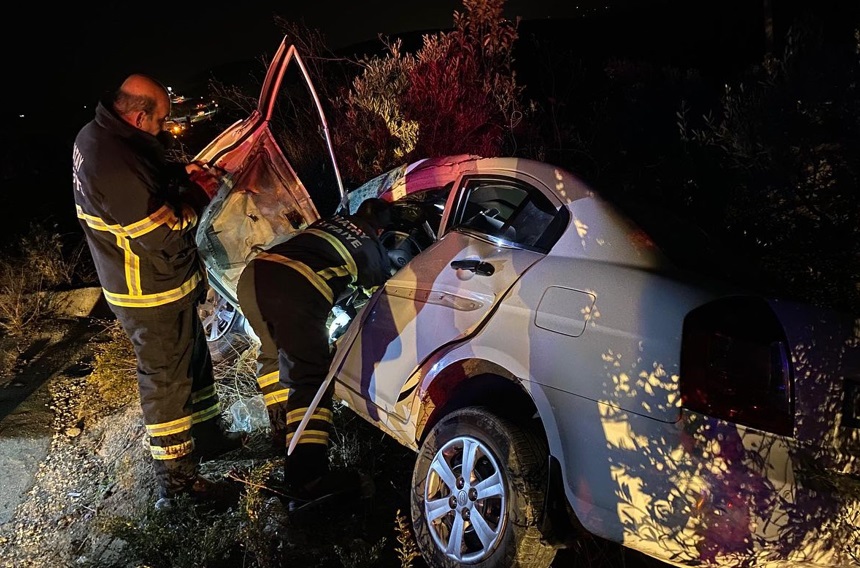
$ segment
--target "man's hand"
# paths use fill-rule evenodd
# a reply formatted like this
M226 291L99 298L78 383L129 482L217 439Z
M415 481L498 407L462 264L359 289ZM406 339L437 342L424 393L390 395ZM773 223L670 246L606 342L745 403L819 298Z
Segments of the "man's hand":
M186 165L185 168L190 180L202 188L210 199L216 194L220 185L220 180L218 176L212 173L205 165L200 162L195 161Z

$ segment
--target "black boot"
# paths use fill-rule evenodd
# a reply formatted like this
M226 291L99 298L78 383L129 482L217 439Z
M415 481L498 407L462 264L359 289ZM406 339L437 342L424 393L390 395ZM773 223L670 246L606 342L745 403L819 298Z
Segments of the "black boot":
M221 420L213 420L198 425L191 430L195 441L195 456L204 461L212 460L229 452L244 447L247 437L244 432L229 432Z
M222 512L238 504L241 494L240 486L227 480L214 481L202 476L198 475L179 490L162 485L159 489L158 498L155 504L156 509L162 511L173 509L181 497L187 497L191 504L204 507L208 510Z
M240 495L240 489L237 485L226 480L213 481L199 475L197 468L197 457L191 454L172 460L156 460L153 464L159 487L155 508L159 510L166 510L174 507L180 498L187 497L193 505L205 502L214 508L226 509L237 503Z
M284 472L285 481L283 501L290 512L309 509L338 497L349 498L358 496L364 498L372 496L374 492L374 486L371 478L357 471L343 470L329 471L327 451L327 446L319 444L299 444L285 460Z

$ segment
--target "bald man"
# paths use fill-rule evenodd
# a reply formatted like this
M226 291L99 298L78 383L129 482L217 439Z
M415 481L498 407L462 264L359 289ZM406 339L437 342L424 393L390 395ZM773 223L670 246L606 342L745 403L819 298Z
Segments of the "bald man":
M198 474L198 463L242 445L239 434L223 432L209 351L196 306L205 291L205 280L193 235L199 214L217 189L217 180L198 165L172 163L166 160L163 127L172 107L167 89L148 75L130 75L113 96L99 102L93 119L78 132L73 149L73 185L77 214L84 232L106 300L132 343L136 356L140 400L158 487L157 509L173 506L175 496L185 493L196 499L223 499L225 483L215 484Z

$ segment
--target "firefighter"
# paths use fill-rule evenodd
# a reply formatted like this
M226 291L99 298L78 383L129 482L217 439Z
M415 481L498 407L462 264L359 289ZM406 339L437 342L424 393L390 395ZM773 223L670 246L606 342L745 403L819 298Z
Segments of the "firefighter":
M317 221L285 242L273 246L256 256L243 270L237 289L239 305L262 344L258 358L258 380L265 397L276 439L285 452L284 492L292 498L291 508L332 493L358 489L362 481L356 473L328 470L328 447L332 421L332 389L327 391L301 435L293 452L287 457L286 451L299 424L326 377L333 357L326 322L334 304L360 287L370 293L390 276L390 264L387 253L378 238L391 219L390 203L373 197L361 203L354 215L335 215Z
M221 498L225 493L224 486L198 475L198 462L242 445L240 434L223 432L210 355L196 305L205 292L206 282L193 236L198 216L217 188L217 179L198 164L171 163L166 159L163 128L171 109L168 91L152 77L136 74L128 77L114 95L99 102L93 119L78 132L73 149L73 191L78 216L107 302L133 345L136 356L140 400L158 487L157 508L170 507L175 497L183 492L200 499Z

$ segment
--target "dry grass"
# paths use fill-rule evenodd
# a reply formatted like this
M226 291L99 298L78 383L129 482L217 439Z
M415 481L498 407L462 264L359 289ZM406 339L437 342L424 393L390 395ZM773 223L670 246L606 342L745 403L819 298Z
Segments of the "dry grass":
M412 568L416 560L420 558L420 554L411 528L411 524L406 516L398 509L396 513L395 523L396 533L396 537L398 544L395 551L400 562L401 568Z
M237 352L235 356L226 358L214 364L214 372L222 407L226 409L239 400L244 400L256 396L259 392L256 381L256 359L258 348L256 344L249 344L245 350Z
M106 324L100 340L94 343L93 372L63 393L54 405L65 408L58 429L95 432L107 422L134 417L134 432L122 447L102 448L102 477L111 497L102 500L90 525L90 534L77 564L87 566L114 565L107 562L120 548L126 565L159 567L222 566L270 567L288 564L358 568L368 566L404 566L388 543L393 529L404 552L416 548L405 541L404 520L396 518L387 498L367 509L352 504L319 511L298 523L287 514L268 481L271 473L282 467L282 456L269 450L267 432L253 431L248 448L231 459L205 462L200 470L207 476L232 478L242 483L243 494L238 507L224 513L204 513L184 501L168 515L152 508L152 473L143 444L145 437L137 404L133 353L128 340L117 323ZM378 467L389 446L377 444L378 433L362 438L362 427L351 414L339 408L336 418L332 460L337 465ZM216 384L225 413L234 402L258 395L255 377L256 344L231 361L222 361L215 366ZM135 508L122 507L120 503L137 503ZM179 551L166 557L163 550Z
M83 424L111 415L127 405L138 402L136 370L136 360L132 345L117 320L103 322L104 330L94 341L94 363L92 372L86 377L85 387L81 393L76 415L77 421Z
M31 331L43 320L52 317L52 312L49 291L77 284L90 284L96 282L95 272L84 241L77 242L70 250L63 236L49 230L41 224L32 224L28 233L20 237L13 247L0 255L0 330L13 337L19 337Z

